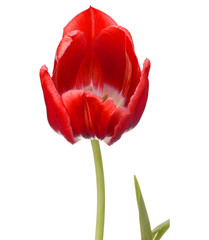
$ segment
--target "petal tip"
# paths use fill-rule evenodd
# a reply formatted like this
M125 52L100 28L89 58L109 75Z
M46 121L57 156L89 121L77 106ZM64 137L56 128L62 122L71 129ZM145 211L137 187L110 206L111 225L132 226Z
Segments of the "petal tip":
M48 69L46 65L43 65L40 70L39 76L40 74L40 76L41 81L42 83L45 78L46 74L48 74Z
M46 72L47 70L48 72L48 69L46 65L43 65L40 70L40 74L42 74Z
M146 58L143 64L143 71L144 71L148 74L150 70L151 64L150 60L147 58Z

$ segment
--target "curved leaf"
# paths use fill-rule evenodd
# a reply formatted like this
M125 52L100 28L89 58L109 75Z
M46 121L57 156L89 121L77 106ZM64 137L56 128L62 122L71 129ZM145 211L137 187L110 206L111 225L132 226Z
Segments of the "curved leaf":
M168 220L164 222L158 226L154 229L152 231L152 238L153 240L157 240L161 239L161 238L168 229L170 226L170 220Z

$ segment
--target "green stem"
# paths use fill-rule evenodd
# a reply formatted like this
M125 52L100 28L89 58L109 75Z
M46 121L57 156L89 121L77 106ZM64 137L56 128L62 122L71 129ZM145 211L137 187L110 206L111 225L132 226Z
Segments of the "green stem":
M104 177L102 160L99 142L98 140L91 140L91 143L94 157L96 174L97 190L97 214L96 227L95 240L103 240L104 225L105 207L105 192Z

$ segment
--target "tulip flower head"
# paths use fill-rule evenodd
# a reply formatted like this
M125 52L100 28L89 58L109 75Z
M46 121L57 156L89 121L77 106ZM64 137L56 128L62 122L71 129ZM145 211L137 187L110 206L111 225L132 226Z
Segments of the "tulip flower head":
M146 105L148 94L148 77L150 66L150 61L146 59L143 66L143 70L141 71L134 49L132 38L128 30L116 24L114 20L103 12L91 7L79 14L70 21L64 29L63 35L57 49L56 54L53 73L51 77L46 66L43 66L40 71L40 75L43 92L47 110L47 115L50 126L57 132L61 133L69 142L73 143L77 142L80 138L95 138L103 140L110 145L119 139L123 133L135 127L141 117Z

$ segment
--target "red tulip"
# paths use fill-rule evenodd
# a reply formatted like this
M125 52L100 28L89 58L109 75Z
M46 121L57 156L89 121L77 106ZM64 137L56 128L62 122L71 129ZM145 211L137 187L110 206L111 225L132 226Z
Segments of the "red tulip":
M147 58L144 63L142 73L135 53L133 42L130 33L125 28L118 26L114 20L104 13L94 8L90 8L74 17L67 25L64 30L62 39L57 49L52 77L49 75L47 67L43 66L40 71L40 76L47 110L47 114L49 123L54 130L62 134L69 142L74 143L81 137L103 139L109 145L118 140L124 132L133 128L139 121L144 110L148 95L148 77L150 66L150 62Z

